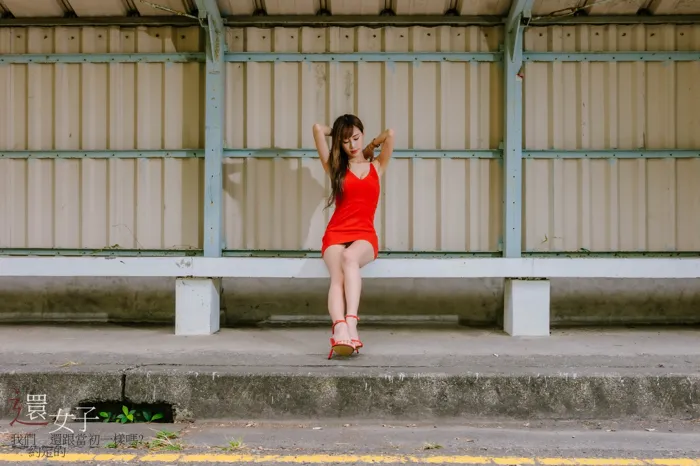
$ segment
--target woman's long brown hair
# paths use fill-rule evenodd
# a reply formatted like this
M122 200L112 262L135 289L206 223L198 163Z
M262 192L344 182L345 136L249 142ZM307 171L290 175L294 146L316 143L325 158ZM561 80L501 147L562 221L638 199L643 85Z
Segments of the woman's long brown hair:
M332 139L329 160L329 168L331 183L331 192L327 203L326 208L330 207L334 203L342 198L343 192L343 186L347 170L349 166L349 158L347 153L343 150L342 145L343 141L351 137L356 126L361 132L364 132L364 127L361 121L357 116L350 114L346 114L337 118L334 123L332 128L331 135Z

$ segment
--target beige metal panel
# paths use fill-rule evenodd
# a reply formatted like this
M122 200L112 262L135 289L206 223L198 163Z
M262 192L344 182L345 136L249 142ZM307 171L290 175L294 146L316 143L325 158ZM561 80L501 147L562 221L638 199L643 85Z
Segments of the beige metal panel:
M630 15L634 14L646 4L650 2L647 0L614 0L616 1L600 2L588 2L591 6L588 10L591 15Z
M248 15L252 14L255 10L255 0L216 0L219 7L221 14L226 16L233 15Z
M651 2L650 9L653 14L663 15L674 14L700 14L700 2L693 0L659 0Z
M153 4L168 8L169 10L173 10L177 12L189 13L184 0L149 0L148 4L139 0L134 0L134 3L141 16L164 16L173 15L177 13L159 8L154 8L149 4Z
M396 14L401 15L442 15L450 8L451 0L394 0Z
M269 15L312 15L316 13L320 7L319 0L265 0L264 4L266 11Z
M579 0L535 0L532 7L532 16L544 16L556 12L566 13L563 10L579 6L582 2Z
M469 0L460 2L461 4L460 15L498 15L500 16L507 15L511 6L512 0Z
M60 17L64 15L64 12L57 0L3 0L8 10L16 17Z
M107 16L125 16L127 12L124 0L70 0L70 4L78 17Z
M200 247L202 160L114 159L109 160L33 159L0 161L3 178L3 200L0 209L0 247L57 248L191 248ZM113 64L12 65L0 68L0 91L10 111L0 115L0 148L12 150L53 150L158 149L199 148L203 145L202 64ZM200 49L200 28L147 28L88 27L84 28L56 28L4 29L0 31L0 53L78 53L195 51Z
M700 240L697 234L700 214L700 184L689 182L700 171L700 160L525 160L524 165L524 246L528 251L575 251L581 249L600 251L661 251L698 250ZM697 67L690 63L529 63L524 68L525 146L530 149L663 149L700 147L697 133L700 90L694 85L700 77ZM525 48L534 51L678 50L692 50L700 46L700 28L696 26L598 26L537 28L526 31Z
M329 124L342 113L355 113L364 121L366 142L388 126L396 130L398 149L485 149L497 147L502 137L501 69L497 64L461 63L256 63L236 64L227 64L226 145L232 148L313 148L312 125L317 122ZM501 166L496 160L422 160L394 159L382 182L382 194L375 222L383 250L470 251L497 251L501 226ZM323 232L334 208L324 209L330 185L317 158L280 160L228 159L225 163L225 236L228 249L319 249ZM386 51L497 51L501 33L498 28L389 28L385 29L359 28L230 29L227 34L228 48L235 51L369 52Z
M328 0L329 9L333 15L377 15L384 9L386 4L385 0L353 0L349 1L345 0Z
M19 160L0 160L0 220L0 244L13 245L20 247L26 246L27 240L27 162ZM26 66L2 66L0 70L0 101L5 102L5 109L13 110L0 112L0 143L8 149L21 150L27 148L27 91L28 87ZM0 53L26 53L26 31L3 27L0 31Z

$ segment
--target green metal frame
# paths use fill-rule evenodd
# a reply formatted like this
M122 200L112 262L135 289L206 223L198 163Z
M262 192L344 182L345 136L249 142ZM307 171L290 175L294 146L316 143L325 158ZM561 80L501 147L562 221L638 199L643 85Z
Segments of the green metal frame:
M514 0L505 24L504 39L504 131L503 210L503 257L520 257L522 250L522 139L523 129L522 78L520 73L523 62L523 22L530 17L530 12L534 0Z
M31 151L25 150L0 152L0 159L130 159L153 158L206 158L205 149L185 149L181 150L118 150L110 151L96 150L92 151L48 150ZM523 149L520 156L524 159L635 159L696 158L700 157L700 150L588 150L584 149L572 150L531 150ZM404 159L503 159L502 151L498 149L486 150L445 150L397 149L392 158ZM319 157L315 149L229 149L223 148L223 158L290 158L313 159Z
M310 53L224 52L223 61L229 63L299 63L303 62L334 63L428 63L473 62L502 63L504 59L503 52L419 52L403 53L395 52L351 53ZM207 62L207 54L196 52L182 53L144 53L122 54L118 53L96 54L10 54L0 55L0 65L19 64L89 64L150 63L178 63ZM516 44L511 43L509 47L517 46L523 62L678 62L691 62L700 61L700 51L673 51L635 52L631 51L609 52L524 52L520 43ZM521 42L521 27L517 26L518 33L512 38Z
M224 56L226 49L225 30L216 0L196 0L200 20L206 33L206 73L205 130L205 168L204 191L204 255L208 257L220 257L224 247L223 220L223 131L225 111L225 71Z
M7 248L0 248L0 256L72 257L196 257L205 255L202 249L119 249L115 248L95 249ZM523 251L520 257L597 258L661 258L698 257L700 251L652 251L648 252L632 251L600 251L578 250L576 251ZM495 251L449 251L445 252L433 251L379 251L378 258L497 258L502 257L502 253ZM222 257L286 258L321 258L320 250L222 250Z
M700 61L700 52L696 51L664 51L644 52L623 51L619 52L530 52L525 52L522 59L526 62L641 62L664 62L668 61L673 62Z

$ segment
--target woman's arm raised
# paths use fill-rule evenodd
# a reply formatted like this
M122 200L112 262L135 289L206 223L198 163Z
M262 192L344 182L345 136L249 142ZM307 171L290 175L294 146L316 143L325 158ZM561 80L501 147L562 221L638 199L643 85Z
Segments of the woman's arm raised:
M321 161L324 169L327 173L328 169L328 162L330 153L328 145L326 139L326 137L331 135L331 128L325 125L319 123L313 124L313 135L316 147Z
M393 129L388 129L372 140L371 144L375 147L382 146L380 153L376 160L379 164L380 168L380 174L385 171L394 149L394 133Z

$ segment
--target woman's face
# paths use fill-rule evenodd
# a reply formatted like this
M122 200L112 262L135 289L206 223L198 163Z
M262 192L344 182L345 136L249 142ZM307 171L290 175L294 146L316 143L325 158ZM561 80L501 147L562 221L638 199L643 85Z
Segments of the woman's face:
M342 140L342 146L346 153L351 158L361 156L364 145L363 140L363 135L361 131L357 127L353 127L353 132L350 138Z

